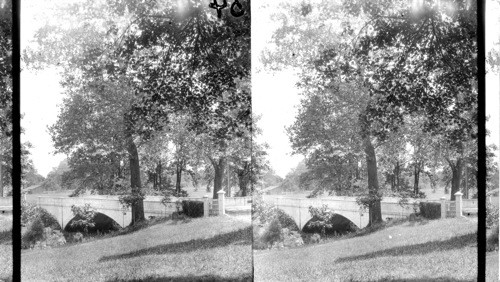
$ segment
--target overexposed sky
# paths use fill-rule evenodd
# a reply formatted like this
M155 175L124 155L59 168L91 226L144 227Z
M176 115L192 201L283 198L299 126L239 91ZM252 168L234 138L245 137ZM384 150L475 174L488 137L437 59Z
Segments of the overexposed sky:
M57 105L62 102L62 89L59 83L59 77L56 69L46 69L38 71L28 70L24 66L21 75L20 104L22 117L21 124L24 132L21 136L21 142L29 141L33 147L30 151L34 165L38 172L45 177L53 168L58 166L59 162L66 157L60 154L54 155L54 148L47 127L55 123L58 113L58 109ZM50 16L50 7L56 3L62 1L44 1L30 0L28 1L21 1L21 50L30 43L37 29L43 26L46 21L53 20Z

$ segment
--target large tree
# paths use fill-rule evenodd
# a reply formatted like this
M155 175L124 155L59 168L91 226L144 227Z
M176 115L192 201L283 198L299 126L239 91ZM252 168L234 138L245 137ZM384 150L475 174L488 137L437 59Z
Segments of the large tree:
M477 27L475 2L418 1L412 6L406 1L344 1L340 3L315 5L303 3L298 5L288 4L283 11L278 12L276 17L282 24L274 34L272 47L265 50L263 58L269 68L300 67L312 64L320 76L319 80L312 75L312 81L320 81L327 91L334 88L330 86L354 83L365 93L366 101L358 116L359 136L366 159L369 194L374 198L371 216L372 222L381 221L378 194L377 163L375 148L376 144L387 139L405 123L408 116L417 115L424 117L423 130L431 134L443 136L449 147L454 149L458 157L454 161L456 168L460 168L463 154L462 143L475 138L477 133L476 124L477 112L476 61L477 51L475 35ZM452 189L452 200L460 182L455 179ZM316 45L311 44L313 38L317 38ZM305 44L294 44L303 40ZM325 16L329 19L321 23Z
M350 15L367 17L366 28L359 30L355 42L349 46L351 51L332 56L332 59L347 75L361 77L367 86L372 100L367 111L367 121L382 129L374 133L384 139L389 132L397 130L409 114L419 114L425 118L423 126L424 130L434 135L441 135L457 156L452 165L455 172L452 184L451 198L454 199L454 193L459 190L464 151L464 143L477 138L477 82L476 3L472 1L423 1L410 5L405 1L383 1L374 6L372 2L360 3L346 0L345 6Z
M122 1L106 2L82 1L63 9L62 19L69 19L70 25L47 25L38 32L38 47L27 53L26 62L41 63L57 62L64 69L66 88L82 88L96 87L90 93L98 92L103 85L118 84L123 93L132 93L132 102L119 109L124 114L119 117L122 126L121 134L129 158L130 184L133 193L140 193L141 186L139 156L136 142L137 138L148 140L152 134L168 124L168 117L177 111L189 112L193 118L189 128L198 132L207 132L219 140L220 150L224 150L226 140L240 133L239 128L249 127L250 93L237 87L237 78L249 77L250 41L250 7L244 2L246 13L242 18L234 18L226 14L220 21L202 1L189 1L173 3L161 1L151 1L140 4L134 1ZM133 207L134 219L143 220L142 200Z
M11 162L12 154L8 154L9 150L7 148L12 147L12 113L11 109L12 105L12 50L12 5L10 1L5 1L0 8L0 197L3 197L4 191L5 165Z

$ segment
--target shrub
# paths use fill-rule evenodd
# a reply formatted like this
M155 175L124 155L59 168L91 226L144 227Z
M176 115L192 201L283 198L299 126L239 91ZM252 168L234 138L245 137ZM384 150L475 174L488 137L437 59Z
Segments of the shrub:
M30 225L34 220L38 218L42 223L44 227L50 227L53 229L60 229L60 226L56 218L44 209L40 207L36 206L36 204L25 202L27 201L22 201L21 208L21 225L26 226Z
M270 244L273 244L274 242L278 242L282 240L282 235L281 237L282 231L282 227L278 219L274 218L269 224L266 229L262 237L263 242Z
M49 227L54 230L61 229L59 223L55 217L43 208L38 208L38 218L41 220L44 227Z
M499 226L497 223L493 229L493 231L490 235L487 240L487 248L486 246L487 251L493 251L498 249L499 243Z
M320 208L316 208L312 206L309 206L309 212L314 220L310 223L311 227L316 227L321 228L321 232L323 236L325 236L326 228L331 228L332 226L331 222L333 217L336 214L328 209L327 205L324 205Z
M31 203L29 203L23 200L21 203L21 222L22 226L26 226L35 219L39 209L35 204Z
M204 213L204 203L201 201L197 201L183 200L182 203L182 210L185 215L194 218L199 217L203 217Z
M297 231L300 229L299 228L295 222L292 217L285 213L283 210L275 208L274 210L275 216L275 218L277 218L282 227L282 228L286 228L290 230L291 231Z
M25 248L29 248L37 242L43 239L44 231L44 226L42 221L40 217L36 217L35 219L30 222L25 233L23 234L21 239L22 241L22 247Z
M420 215L425 218L430 219L437 219L441 217L441 203L425 202L420 202Z
M81 207L74 205L71 206L71 209L74 216L74 219L71 221L70 226L74 228L82 228L86 234L87 232L88 234L88 229L94 227L95 225L95 221L96 211L89 205L91 204L86 204L82 207Z
M486 225L489 229L490 228L494 226L498 223L499 217L499 208L494 205L490 203L487 203L486 208L487 215L486 218Z

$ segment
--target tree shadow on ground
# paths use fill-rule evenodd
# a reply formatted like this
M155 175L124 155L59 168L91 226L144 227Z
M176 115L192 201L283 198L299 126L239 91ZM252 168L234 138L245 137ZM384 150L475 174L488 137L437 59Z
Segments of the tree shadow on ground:
M372 234L381 230L396 226L401 226L407 223L407 226L402 226L408 228L416 226L425 225L429 223L429 219L421 218L411 221L407 218L403 218L401 219L394 219L375 224L366 227L348 235L346 238L360 237Z
M102 262L103 261L118 260L148 255L156 255L172 253L185 253L197 250L214 248L226 246L231 244L246 245L252 245L252 227L250 226L245 228L230 232L214 236L214 237L203 239L195 239L193 240L175 243L160 245L123 254L114 255L101 257L98 261Z
M12 244L12 230L5 230L0 232L0 244L4 245L8 245Z
M183 218L173 219L166 224L170 225L176 225L189 223L193 220L191 218L187 217L185 218Z
M439 281L460 282L467 282L474 281L476 280L459 279L447 277L433 277L413 278L395 278L387 277L389 278L384 278L377 280L373 280L373 282L391 281L395 281L416 282L420 282L435 281Z
M158 282L163 281L204 281L224 281L222 282L231 281L239 281L244 282L249 281L253 281L252 273L247 273L249 274L245 274L235 277L224 277L216 275L209 275L197 276L193 275L181 276L168 276L154 277L152 276L139 279L132 279L128 280L124 279L120 279L106 280L106 282L116 282L121 281L123 282L142 281Z
M345 257L340 258L335 261L339 263L344 262L348 262L371 259L379 257L395 256L416 255L420 255L430 253L463 248L477 243L477 235L478 234L474 233L467 234L453 237L447 240L439 241L434 241L418 244L413 245L401 246L355 256Z

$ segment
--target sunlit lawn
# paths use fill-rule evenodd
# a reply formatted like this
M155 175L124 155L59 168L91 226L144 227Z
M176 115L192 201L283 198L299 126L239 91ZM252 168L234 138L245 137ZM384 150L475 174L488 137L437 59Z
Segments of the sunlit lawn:
M12 239L11 235L12 223L12 214L8 215L0 215L0 281L4 280L9 280L12 276Z
M194 219L188 222L179 222L170 221L145 228L129 234L74 245L42 250L27 250L22 252L22 281L141 281L174 281L225 280L229 281L242 280L251 280L252 276L251 226L248 220L241 220L226 216Z
M414 223L407 222L389 227L371 234L314 245L309 245L293 249L254 251L255 281L395 281L471 281L477 279L477 246L476 239L477 219L465 218L462 219L453 219L426 221Z
M493 252L488 252L486 255L486 281L500 281L499 272L499 254L498 250Z

